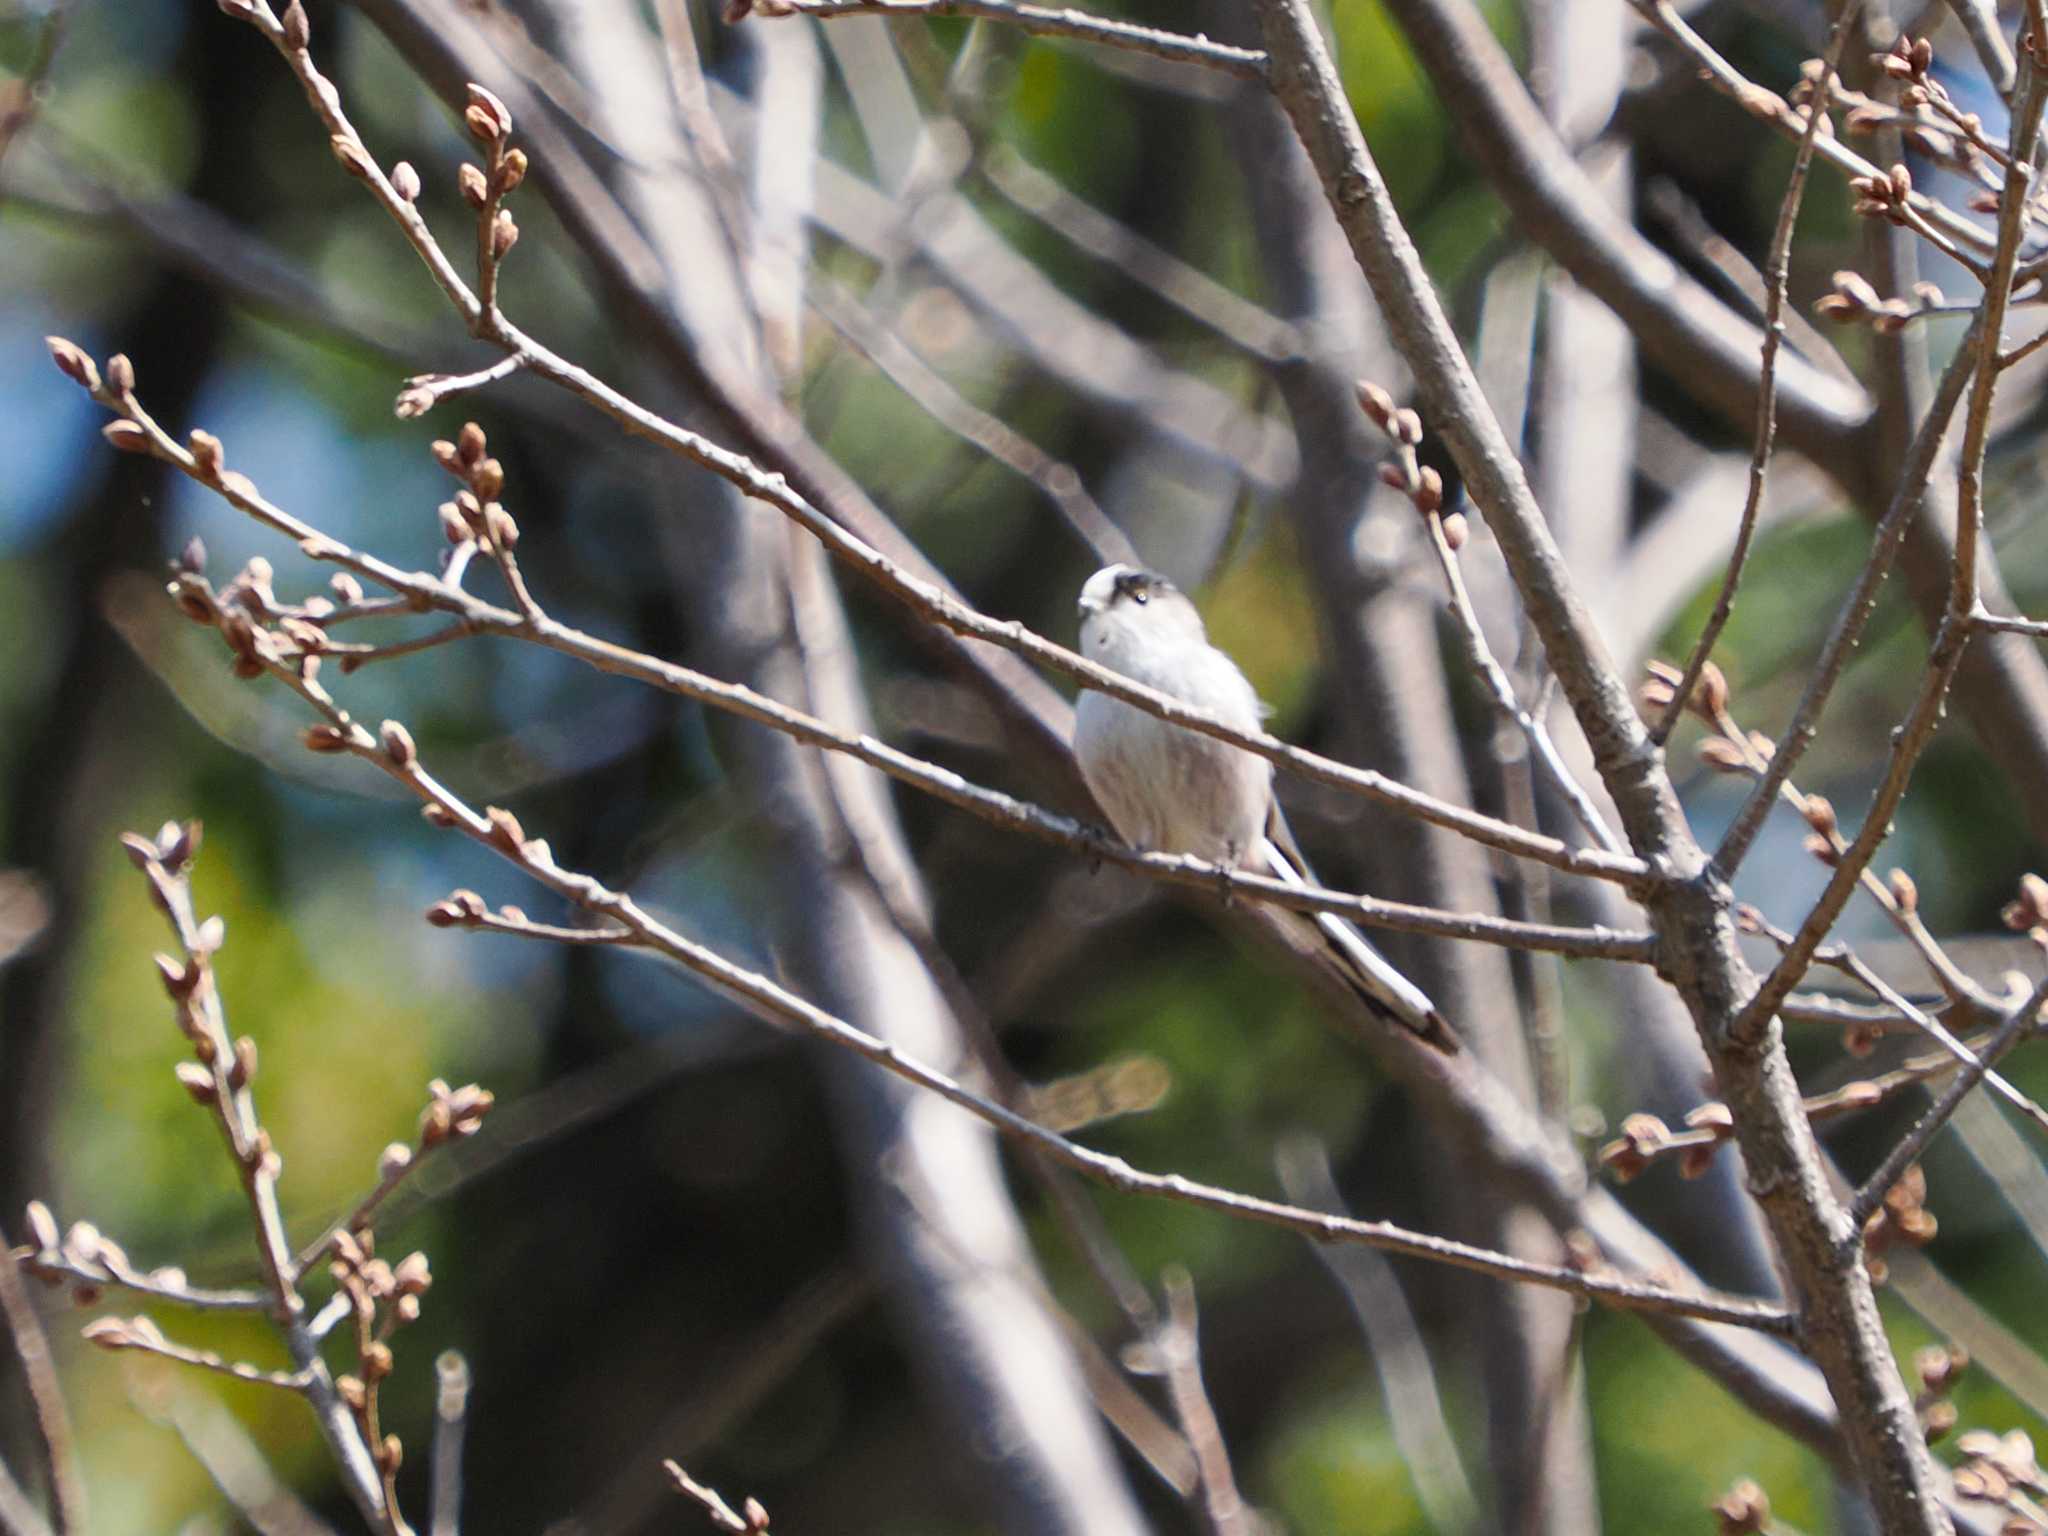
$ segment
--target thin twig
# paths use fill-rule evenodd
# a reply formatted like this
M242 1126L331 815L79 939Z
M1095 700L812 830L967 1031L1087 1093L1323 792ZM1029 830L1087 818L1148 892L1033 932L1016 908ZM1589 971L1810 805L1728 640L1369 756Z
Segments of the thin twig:
M1013 206L1027 213L1082 252L1138 283L1231 345L1271 367L1304 356L1310 344L1299 327L1263 309L1073 193L1008 144L994 144L973 163L983 180Z
M69 1416L47 1337L21 1279L22 1267L4 1235L0 1232L0 1309L25 1381L58 1536L72 1536L85 1530L86 1503L73 1449Z
M244 1288L210 1288L191 1285L176 1269L136 1270L122 1258L103 1247L88 1258L56 1249L37 1251L26 1248L13 1251L23 1268L40 1277L65 1280L82 1289L117 1286L165 1303L193 1310L261 1311L273 1305L273 1298L263 1291Z
M332 734L322 749L346 752L372 764L419 797L438 821L499 853L539 883L597 916L635 931L645 948L676 962L762 1014L846 1050L936 1094L1087 1177L1121 1191L1168 1199L1300 1233L1317 1241L1356 1242L1579 1295L1623 1309L1661 1312L1786 1334L1795 1326L1791 1313L1770 1303L1708 1294L1695 1295L1602 1272L1545 1265L1400 1227L1327 1215L1170 1175L1142 1172L1123 1160L1079 1145L826 1012L775 982L682 935L650 915L629 896L557 863L545 841L527 838L510 813L493 807L482 815L427 773L403 729L390 725L375 735L356 722L315 679L273 655L250 652L260 669L282 682L314 708Z
M1709 84L1794 139L1804 136L1809 125L1805 115L1797 112L1780 97L1747 79L1687 23L1670 0L1630 0L1631 6L1692 57ZM1967 251L1989 251L1995 242L1983 229L1924 193L1912 192L1903 213L1920 233L1964 265L1980 271L1984 263ZM1850 177L1884 177L1884 171L1830 134L1815 140L1815 152Z
M435 1427L431 1453L430 1536L459 1536L463 1470L462 1465L471 1378L466 1359L456 1350L446 1350L436 1360L437 1389Z
M103 386L97 396L145 433L149 449L263 524L298 540L302 552L361 574L425 606L456 614L475 633L522 639L574 656L599 670L638 680L784 732L800 740L843 753L985 819L1173 883L1344 916L1369 925L1498 943L1532 945L1582 957L1647 962L1654 946L1650 935L1534 923L1452 912L1286 883L1248 870L1226 868L1186 855L1140 852L1082 823L980 785L864 734L857 737L748 689L610 643L552 620L527 592L508 550L493 547L496 559L526 611L514 614L423 572L408 572L351 549L265 500L245 476L208 467L164 432L131 392L116 396ZM1555 852L1562 868L1582 867L1592 860L1613 871L1640 861L1603 851L1568 848L1560 842L1471 812L1457 817L1506 829L1506 842ZM218 600L201 577L181 574L174 586L203 610L218 613ZM262 611L301 620L311 612L270 606ZM343 670L365 653L342 651ZM1443 803L1404 788L1403 793L1441 808ZM432 644L454 637L453 630L434 631Z
M746 1500L747 1512L744 1516L732 1508L716 1490L696 1481L675 1460L663 1461L662 1467L678 1493L694 1501L702 1508L712 1524L725 1531L742 1536L766 1530L768 1523L766 1513L754 1499Z
M1910 524L1918 510L1943 445L1950 420L1976 368L1984 326L1981 312L1945 369L1931 403L1898 470L1891 500L1873 533L1871 551L1842 606L1808 678L1792 720L1778 740L1768 768L1733 819L1713 857L1722 877L1732 879L1795 767L1817 735L1820 717L1876 607L1877 597Z
M106 1350L134 1350L151 1354L197 1369L225 1375L241 1381L269 1386L301 1396L310 1397L313 1385L313 1369L307 1366L290 1372L265 1369L246 1362L229 1360L216 1353L180 1345L166 1338L150 1319L140 1316L130 1319L103 1316L81 1330L86 1339Z
M1497 708L1522 734L1548 782L1572 810L1581 827L1602 850L1618 855L1627 845L1607 823L1584 786L1580 784L1561 755L1547 727L1536 712L1522 705L1506 672L1492 652L1466 584L1458 558L1446 537L1441 516L1433 513L1426 520L1431 544L1448 589L1451 609L1459 625L1471 664L1491 693Z
M259 1536L336 1536L279 1477L239 1420L213 1393L172 1383L152 1383L131 1388L130 1396L147 1417L169 1425L241 1519Z
M824 274L812 274L805 297L842 337L935 421L1033 484L1101 563L1138 563L1132 544L1088 492L1074 467L1053 457L1000 418L967 400L892 330Z
M1388 1260L1371 1250L1318 1246L1312 1251L1343 1291L1364 1337L1394 1438L1431 1528L1443 1534L1485 1529L1459 1450L1458 1440L1448 1422L1426 1341ZM1275 1149L1274 1162L1287 1197L1299 1205L1339 1212L1347 1211L1322 1144L1304 1133L1285 1137Z
M1978 55L1988 79L2001 98L2009 102L2017 77L2017 61L2003 34L2001 21L1994 0L1950 0L1950 7Z
M1980 609L1972 615L1971 622L1977 628L1985 631L2014 633L2035 638L2048 638L2048 621L2039 620L2016 616L2004 616L1991 614Z
M1856 1195L1848 1210L1852 1231L1860 1235L1865 1222L1966 1097L1984 1077L1988 1068L2010 1050L2038 1019L2044 1004L2048 1004L2048 980L2044 980L2006 1020L1982 1051L1977 1062L1963 1066L1941 1094L1904 1137L1889 1152Z
M411 203L399 195L338 106L338 94L305 52L286 49L281 30L261 0L254 0L246 18L268 36L298 74L309 101L338 141L348 145L349 164L398 224L474 334L527 358L527 369L585 400L631 433L648 437L686 460L723 477L747 495L777 508L819 539L831 553L933 625L1008 649L1175 724L1230 742L1318 782L1373 798L1505 851L1544 859L1562 870L1616 880L1635 889L1654 878L1641 859L1565 847L1562 843L1439 801L1365 770L1350 767L1259 733L1246 733L1046 640L1019 622L990 619L933 583L915 577L796 493L786 477L667 420L541 345L471 293Z
M23 74L4 84L4 91L0 91L0 163L4 163L9 151L18 138L32 123L49 87L49 77L66 34L71 11L71 0L55 0L45 12L38 34L34 52Z
M385 1508L382 1479L339 1396L307 1324L276 1189L279 1161L257 1116L246 1056L229 1033L220 990L212 975L211 956L220 939L215 920L202 924L195 914L188 877L197 829L168 826L155 842L131 835L123 842L150 885L185 957L163 969L181 1029L194 1044L202 1075L210 1090L206 1098L236 1166L249 1208L274 1322L284 1337L295 1372L275 1374L307 1398L353 1500L372 1525L385 1528L396 1513ZM146 1318L128 1328L147 1342Z
M760 0L756 7L759 15L799 14L824 19L852 16L957 16L998 21L1034 35L1061 37L1134 51L1176 63L1196 64L1251 80L1265 79L1266 55L1259 51L1214 43L1205 38L1131 24L1070 9L1062 10L1004 0Z
M1176 1419L1196 1460L1200 1480L1202 1513L1211 1536L1250 1536L1257 1526L1239 1491L1232 1470L1228 1448L1202 1378L1200 1359L1199 1320L1192 1279L1184 1268L1170 1268L1163 1280L1168 1303L1167 1317L1154 1334L1150 1345L1166 1380Z
M2011 163L1999 218L1997 247L1980 315L1964 348L1976 354L1961 450L1958 518L1948 614L1935 639L1918 697L1894 739L1884 775L1856 838L1839 857L1828 884L1794 937L1793 943L1729 1029L1734 1040L1753 1039L1763 1030L1779 1000L1795 986L1886 836L1919 758L1939 722L1942 707L1969 640L1978 591L1978 535L1982 520L1982 473L1989 434L1991 407L1999 380L1996 358L2026 223L2026 204L2032 183L2031 166L2048 97L2048 77L2029 48L2022 55Z
M1786 307L1791 246L1821 124L1827 120L1828 87L1834 79L1850 35L1861 18L1861 4L1853 0L1838 12L1815 92L1806 107L1806 121L1780 208L1764 272L1766 296L1754 436L1746 495L1735 540L1716 600L1664 713L1652 729L1652 739L1663 744L1682 716L1719 639L1731 617L1734 603L1757 527L1777 432L1777 364L1784 337L1783 312Z

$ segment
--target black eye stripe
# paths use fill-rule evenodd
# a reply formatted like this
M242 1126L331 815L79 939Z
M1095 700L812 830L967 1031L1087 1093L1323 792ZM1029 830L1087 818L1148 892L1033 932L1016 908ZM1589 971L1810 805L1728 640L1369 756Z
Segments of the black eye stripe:
M1167 585L1163 579L1151 573L1142 571L1127 571L1117 577L1114 584L1114 592L1117 597L1128 597L1141 605L1146 604L1154 591Z

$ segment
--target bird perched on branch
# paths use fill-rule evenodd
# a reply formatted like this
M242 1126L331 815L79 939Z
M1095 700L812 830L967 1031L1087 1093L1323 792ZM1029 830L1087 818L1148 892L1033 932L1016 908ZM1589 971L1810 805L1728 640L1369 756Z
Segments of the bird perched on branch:
M1075 750L1084 778L1118 835L1141 851L1190 854L1227 868L1262 872L1299 887L1313 882L1273 795L1273 763L1219 739L1183 728L1098 691L1084 691L1076 710ZM1079 597L1081 651L1088 659L1199 709L1246 733L1259 733L1264 712L1253 688L1230 657L1209 643L1199 613L1188 598L1158 573L1116 563L1090 576ZM1311 951L1379 1014L1391 1017L1438 1049L1455 1054L1460 1042L1427 995L1392 966L1352 925L1332 913L1292 914L1321 932Z

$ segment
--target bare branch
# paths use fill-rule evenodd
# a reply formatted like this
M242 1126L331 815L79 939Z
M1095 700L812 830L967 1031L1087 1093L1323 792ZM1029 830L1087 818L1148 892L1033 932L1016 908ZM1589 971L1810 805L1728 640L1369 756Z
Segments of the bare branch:
M0 1309L26 1384L43 1463L44 1480L54 1507L54 1525L58 1536L71 1536L85 1529L86 1505L73 1449L69 1415L46 1335L20 1276L24 1267L0 1232Z
M764 17L797 13L824 19L848 16L964 16L996 21L1035 35L1068 38L1146 54L1172 62L1198 65L1257 81L1265 77L1265 54L1179 34L1099 17L1071 9L1061 10L1004 0L733 0L728 14L743 16L750 11Z
M1894 1146L1858 1192L1848 1212L1858 1232L1888 1192L1957 1109L1966 1095L1980 1083L1992 1064L2018 1043L2023 1034L2039 1021L2042 1008L2048 1004L2048 981L2044 981L2009 1015L1975 1062L1965 1064L1907 1135Z
M596 916L634 931L644 948L676 962L765 1016L845 1049L965 1109L1005 1133L1109 1188L1174 1200L1290 1230L1320 1241L1357 1242L1580 1295L1623 1309L1662 1312L1784 1333L1793 1327L1792 1315L1766 1302L1682 1292L1604 1272L1540 1264L1396 1226L1331 1216L1169 1175L1142 1172L1123 1160L1082 1147L826 1012L774 982L681 935L643 910L631 897L557 863L544 840L528 839L511 813L494 807L480 814L428 774L401 728L372 733L353 720L316 680L274 654L248 653L256 669L280 680L314 708L324 721L320 750L346 752L375 766L419 797L435 823L460 831L509 860L534 880Z
M1680 718L1733 612L1734 600L1756 531L1777 430L1777 367L1784 334L1782 318L1786 303L1791 244L1827 102L1844 49L1861 18L1861 5L1853 0L1838 11L1817 87L1805 110L1806 122L1775 226L1764 275L1767 288L1756 419L1747 493L1740 515L1736 538L1717 598L1667 707L1652 731L1653 740L1665 742Z

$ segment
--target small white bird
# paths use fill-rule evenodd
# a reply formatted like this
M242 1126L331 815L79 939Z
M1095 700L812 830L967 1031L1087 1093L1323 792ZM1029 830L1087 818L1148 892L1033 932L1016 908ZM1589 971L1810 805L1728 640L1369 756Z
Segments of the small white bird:
M1083 775L1117 833L1136 849L1193 855L1220 865L1261 870L1298 887L1311 881L1273 796L1273 763L1215 738L1179 727L1092 689L1081 694L1076 711L1075 749ZM1162 575L1117 563L1090 576L1079 597L1081 651L1087 658L1248 732L1259 732L1264 712L1254 690L1230 657L1209 643L1195 605ZM1379 1012L1391 1016L1440 1050L1455 1053L1460 1043L1430 999L1386 960L1353 926L1333 914L1299 914L1322 931L1324 952L1339 976Z

